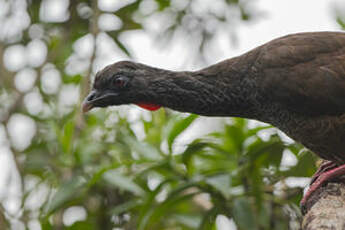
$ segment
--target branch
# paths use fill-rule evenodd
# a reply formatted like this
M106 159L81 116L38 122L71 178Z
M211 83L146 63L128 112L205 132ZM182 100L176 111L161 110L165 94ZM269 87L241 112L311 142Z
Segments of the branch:
M101 13L99 9L98 8L97 1L93 1L91 6L93 11L93 14L91 20L90 18L89 27L89 31L92 35L93 37L93 41L92 54L90 58L90 63L87 70L86 75L81 82L78 108L80 108L84 97L86 96L90 89L91 80L92 74L92 68L96 58L97 44L97 36L100 32L98 26L98 18ZM76 125L78 133L85 125L85 122L81 109L79 109L79 110L76 116Z
M6 211L3 207L1 203L0 205L0 229L8 229L9 225L9 223L7 219L6 218L6 214L5 216Z
M302 227L303 230L315 230L319 229L326 230L341 230L345 229L345 183L341 182L338 183L332 182L321 188L312 195L308 201L307 206L307 211L303 218Z
M98 20L100 13L100 12L97 5L97 1L93 1L92 4L93 15L90 21L89 27L89 31L92 35L94 39L93 41L92 54L90 58L90 62L86 75L81 84L81 92L80 94L81 98L81 102L90 89L91 80L92 72L92 68L96 58L97 41L97 36L100 31L99 32L98 24Z

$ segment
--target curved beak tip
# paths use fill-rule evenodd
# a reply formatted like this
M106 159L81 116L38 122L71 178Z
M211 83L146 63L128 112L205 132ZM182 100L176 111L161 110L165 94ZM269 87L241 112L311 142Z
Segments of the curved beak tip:
M87 102L83 102L82 107L82 111L83 113L87 113L89 111L93 108L93 105L92 104Z

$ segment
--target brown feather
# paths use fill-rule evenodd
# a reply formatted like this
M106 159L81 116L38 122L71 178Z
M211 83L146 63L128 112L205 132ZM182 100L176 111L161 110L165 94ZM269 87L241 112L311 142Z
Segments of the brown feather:
M283 131L292 138L301 143L323 158L341 164L345 163L345 33L337 32L315 32L295 34L276 39L252 50L240 56L223 61L198 71L186 71L180 72L164 70L137 63L125 61L112 64L98 73L94 84L93 91L85 102L85 108L102 107L132 103L136 104L140 103L151 104L168 107L178 111L189 112L209 116L229 116L251 118L270 123ZM125 79L128 84L123 88L118 88L113 85L114 79L120 76Z

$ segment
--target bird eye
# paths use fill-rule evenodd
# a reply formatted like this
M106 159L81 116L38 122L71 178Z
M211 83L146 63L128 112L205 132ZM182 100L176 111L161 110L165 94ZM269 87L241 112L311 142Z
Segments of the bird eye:
M114 83L116 87L124 87L126 82L124 78L120 77L116 78Z

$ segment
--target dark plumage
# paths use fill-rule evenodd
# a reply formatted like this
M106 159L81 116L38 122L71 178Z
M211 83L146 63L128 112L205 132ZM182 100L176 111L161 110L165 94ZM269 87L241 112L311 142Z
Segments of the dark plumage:
M316 32L295 34L276 39L237 57L229 59L198 71L188 71L176 72L150 67L142 64L125 61L119 62L108 66L97 74L93 87L93 91L84 102L84 110L88 110L94 107L101 107L133 103L143 105L157 105L167 107L178 111L189 112L209 116L231 116L255 119L274 125L324 159L334 162L339 165L345 163L345 33L337 32Z

